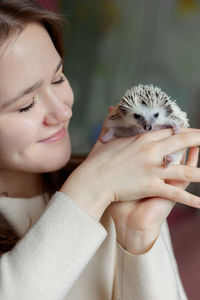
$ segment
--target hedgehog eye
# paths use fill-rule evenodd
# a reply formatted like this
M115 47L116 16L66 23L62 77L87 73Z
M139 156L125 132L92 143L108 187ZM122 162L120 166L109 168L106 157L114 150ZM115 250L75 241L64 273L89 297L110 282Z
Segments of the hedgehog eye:
M142 101L143 106L144 105L146 105L148 104L144 101Z
M135 113L135 114L132 115L136 118L134 119L138 119L142 116L140 115Z
M155 113L153 116L156 118L158 118L159 114L160 113Z

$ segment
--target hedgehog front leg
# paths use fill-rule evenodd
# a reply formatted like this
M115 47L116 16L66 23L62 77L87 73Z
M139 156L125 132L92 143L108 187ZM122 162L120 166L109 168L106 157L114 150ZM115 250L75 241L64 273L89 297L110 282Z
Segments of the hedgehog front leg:
M115 133L115 132L114 128L109 128L106 133L105 133L99 138L100 142L105 143L107 143L111 141Z
M169 163L173 163L173 159L171 155L165 155L163 159L163 167L165 168L169 166L171 164Z
M170 127L171 129L172 127L173 133L173 134L177 134L180 133L181 130L179 129L181 129L179 125L175 124Z

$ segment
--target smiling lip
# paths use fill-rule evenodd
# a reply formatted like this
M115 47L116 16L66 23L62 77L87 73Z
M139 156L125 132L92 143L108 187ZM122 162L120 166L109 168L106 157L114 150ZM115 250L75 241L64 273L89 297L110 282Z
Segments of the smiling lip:
M66 134L66 130L67 129L63 128L57 132L53 135L46 139L39 141L40 142L46 142L44 143L55 142L61 140Z

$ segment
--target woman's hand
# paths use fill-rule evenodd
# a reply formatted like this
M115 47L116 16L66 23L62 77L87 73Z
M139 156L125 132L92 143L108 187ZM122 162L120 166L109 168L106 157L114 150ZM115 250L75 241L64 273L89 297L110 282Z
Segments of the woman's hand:
M200 207L200 198L181 189L180 187L167 184L165 180L172 180L200 182L200 169L188 166L170 166L163 169L163 157L168 154L187 148L200 145L200 130L194 129L184 129L180 134L173 135L171 128L158 131L153 131L132 137L116 139L104 145L98 141L86 159L68 178L60 190L67 194L93 217L99 220L104 211L112 202L123 201L130 201L150 197L160 197L169 199L173 201L178 202L195 207Z
M125 249L131 253L136 254L141 254L146 252L152 247L160 232L160 229L163 223L173 208L176 202L170 200L157 197L153 197L137 201L123 202L112 203L107 209L111 215L115 223L118 241L123 247ZM190 149L186 165L190 167L196 167L198 163L199 148L195 147ZM172 180L167 183L184 189L189 185L189 182L184 182Z

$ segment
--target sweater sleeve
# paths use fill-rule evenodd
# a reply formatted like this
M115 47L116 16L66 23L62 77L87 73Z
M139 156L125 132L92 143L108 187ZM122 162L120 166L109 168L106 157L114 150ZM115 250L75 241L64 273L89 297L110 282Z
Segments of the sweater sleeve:
M160 234L153 246L149 251L141 255L134 255L128 252L118 243L117 246L117 256L116 275L114 287L114 293L113 300L161 300L186 300L187 298L182 285L172 247L167 222L165 222L162 227Z
M61 192L57 192L50 201L44 212L40 218L10 252L3 254L0 260L0 299L9 300L36 300L60 300L64 298L76 280L105 238L107 233L103 226L95 220L79 207L67 196Z

